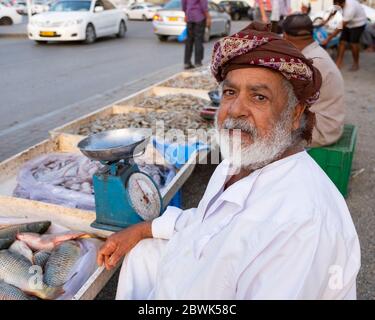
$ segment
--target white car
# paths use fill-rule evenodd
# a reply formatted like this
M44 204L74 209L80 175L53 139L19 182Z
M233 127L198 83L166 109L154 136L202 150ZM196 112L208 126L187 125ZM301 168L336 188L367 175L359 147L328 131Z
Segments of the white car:
M18 24L22 22L22 15L20 15L17 11L17 9L13 7L9 7L5 6L2 4L0 4L0 25L7 25Z
M154 34L158 37L160 41L167 41L169 36L177 36L181 34L186 27L186 23L184 22L185 14L182 10L181 0L172 0L163 7L164 8L156 13L153 19ZM218 36L229 35L231 27L231 17L221 8L213 2L209 1L208 4L209 13L211 17L211 29L206 28L204 37L204 41L208 42L211 36Z
M115 34L119 38L124 37L127 30L125 13L121 10L116 8L112 3L107 0L57 0L51 7L49 12L38 14L32 17L28 25L28 37L38 43L44 43L48 41L83 41L88 44L95 42L96 38Z
M147 21L148 20L152 20L153 17L158 10L162 9L162 7L151 4L145 3L140 3L138 4L134 4L124 10L127 17L130 21L130 19Z

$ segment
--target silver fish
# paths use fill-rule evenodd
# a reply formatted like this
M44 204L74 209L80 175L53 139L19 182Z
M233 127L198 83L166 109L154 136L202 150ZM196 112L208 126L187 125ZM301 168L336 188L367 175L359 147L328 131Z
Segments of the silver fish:
M7 249L8 249L10 245L14 242L14 239L10 238L8 238L2 239L4 238L0 239L0 250Z
M51 223L50 221L38 221L40 222L35 222L19 224L14 224L0 229L0 239L3 239L7 238L11 239L16 240L16 236L18 233L29 232L37 233L41 234L45 233L48 229L50 227Z
M66 241L57 246L52 252L45 266L44 281L48 286L57 287L62 286L69 280L69 276L71 276L71 272L75 264L80 257L81 252L81 248L78 242L72 241Z
M43 281L42 274L40 277L38 286L34 285L36 283L32 280L37 280L34 270L35 270L31 262L21 255L11 252L8 250L0 250L0 279L9 284L21 289L24 293L32 295L42 299L47 299L49 300L54 299L64 293L64 290L60 287L55 287L47 286Z
M42 250L37 252L34 255L34 264L39 266L43 268L41 269L44 269L45 265L48 260L50 256L50 252Z
M33 253L32 251L25 242L18 240L17 240L9 247L9 251L20 254L21 255L28 259L32 264L33 262Z
M0 281L0 300L34 300L35 298L27 295L21 290L14 286L8 284L2 281Z

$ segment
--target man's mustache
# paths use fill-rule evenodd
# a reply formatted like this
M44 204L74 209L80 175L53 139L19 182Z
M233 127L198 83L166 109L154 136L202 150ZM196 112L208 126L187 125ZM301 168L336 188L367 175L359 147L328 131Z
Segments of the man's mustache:
M246 120L242 119L228 118L226 118L223 122L219 128L220 130L225 129L229 130L234 129L232 130L237 129L248 134L253 138L255 138L258 136L258 132L255 126Z

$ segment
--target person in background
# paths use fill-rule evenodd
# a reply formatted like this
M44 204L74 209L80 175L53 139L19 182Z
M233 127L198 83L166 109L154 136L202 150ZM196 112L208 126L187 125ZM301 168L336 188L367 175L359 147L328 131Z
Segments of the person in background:
M361 41L366 47L366 51L370 52L374 52L375 50L375 23L368 23L362 35Z
M316 120L312 135L312 140L310 146L314 147L332 144L338 140L342 134L345 116L344 89L344 82L341 73L329 55L313 38L313 22L307 14L294 14L287 17L284 21L284 38L289 41L299 49L305 57L313 60L313 64L320 72L322 76L322 84L319 98L315 104L309 109L315 114Z
M301 8L301 13L308 14L310 14L311 10L311 5L310 1L302 1Z
M323 46L327 45L335 36L341 32L340 41L338 49L338 53L336 61L336 65L340 68L342 67L343 60L347 43L351 44L350 45L353 58L353 64L350 71L357 71L359 68L359 62L360 48L359 44L361 36L365 28L367 20L366 14L361 4L356 0L334 0L334 4L338 10L332 12L332 13L329 17L323 24L327 23L336 13L337 11L342 10L343 20L342 26L329 35L327 39L321 43Z
M182 8L185 14L185 21L187 25L187 38L185 46L184 63L184 68L189 69L202 66L202 62L204 55L204 49L203 44L204 38L205 28L211 26L211 19L208 10L208 0L182 0ZM195 60L195 65L193 65L191 61L193 50L194 46Z
M257 0L256 3L258 7L257 12L257 20L261 20L265 23L271 22L271 28L272 32L278 33L282 33L282 20L291 12L290 0Z

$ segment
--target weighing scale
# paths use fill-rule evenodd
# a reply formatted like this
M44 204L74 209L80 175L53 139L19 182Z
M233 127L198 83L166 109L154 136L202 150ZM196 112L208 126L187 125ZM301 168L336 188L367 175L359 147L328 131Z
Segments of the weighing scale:
M78 146L82 153L92 160L99 161L105 166L95 173L93 177L93 184L95 196L96 215L96 219L91 226L96 228L113 231L117 231L136 223L151 220L157 217L161 214L162 206L162 200L158 187L151 177L144 173L139 171L137 164L134 162L134 158L143 154L151 136L144 133L148 130L142 129L118 129L91 135L79 142Z

